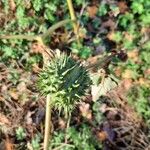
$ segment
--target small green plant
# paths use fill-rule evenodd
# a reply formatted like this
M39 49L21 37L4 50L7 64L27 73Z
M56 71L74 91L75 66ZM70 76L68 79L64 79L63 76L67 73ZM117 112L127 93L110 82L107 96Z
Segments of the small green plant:
M63 112L65 116L66 119L68 119L67 127L69 127L70 117L71 119L71 113L74 109L80 100L80 98L86 94L86 90L87 90L91 82L87 71L80 63L71 58L71 57L64 54L60 54L62 55L56 55L54 59L48 64L40 74L39 76L38 87L42 94L47 95L46 117L45 128L45 136L44 149L47 150L48 148L50 129L51 125L50 123L51 113L51 109L54 108L58 109L60 113Z
M36 134L34 138L33 138L31 142L33 150L39 150L40 148L41 135L37 134Z
M83 126L78 127L78 129L77 129L74 127L72 127L68 128L67 133L68 140L70 144L64 144L63 142L65 137L65 133L63 131L55 132L54 133L54 137L52 141L52 148L56 149L59 148L63 150L83 150L81 149L90 150L94 150L98 149L101 150L102 148L102 147L101 143L97 141L96 137L94 137L90 127L85 124L81 125Z
M139 73L140 66L131 60L128 60L126 66L124 67L130 70L132 70L131 78L134 79L136 79L140 76Z
M105 3L101 3L100 7L99 5L98 14L99 16L103 16L107 14L108 10L108 5Z
M21 140L25 139L26 135L25 131L23 127L18 127L16 130L16 134L17 140Z
M132 10L134 14L138 13L136 14L142 14L144 10L143 4L137 1L133 1L131 7Z
M126 28L130 25L133 20L134 16L132 13L126 12L128 13L123 14L125 15L120 15L119 18L120 24L118 24L122 27Z
M129 102L135 106L135 108L140 115L145 119L148 125L150 125L150 113L149 109L150 105L149 100L150 96L149 92L149 88L147 87L133 87L129 92L128 96L129 100Z
M92 52L90 47L81 45L80 46L76 43L74 43L76 42L72 43L71 48L72 53L74 53L78 55L82 58L85 59L91 56Z
M9 73L7 77L8 79L8 80L14 84L15 85L16 85L20 77L20 75L17 71L16 69L11 68L10 73L10 75Z
M100 125L104 119L102 112L101 113L100 108L102 105L102 99L99 98L93 105L92 109L93 111L93 113L95 117L95 124L96 124Z
M69 56L64 55L66 54L61 54L61 56L57 56L51 61L49 65L45 67L45 68L41 73L40 72L38 85L40 90L44 95L51 94L52 99L51 102L53 106L53 103L55 107L61 112L61 111L65 113L65 116L68 116L70 112L74 109L75 104L79 101L80 97L85 95L86 91L90 84L90 79L86 70L82 65L74 60Z

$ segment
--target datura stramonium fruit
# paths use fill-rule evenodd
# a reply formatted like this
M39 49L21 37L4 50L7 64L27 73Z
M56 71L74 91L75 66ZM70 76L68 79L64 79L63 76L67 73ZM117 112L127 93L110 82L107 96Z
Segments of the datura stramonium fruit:
M71 57L63 53L62 55L57 56L57 54L43 70L39 75L38 86L40 91L45 95L50 94L51 99L51 103L54 107L60 111L62 111L66 114L70 113L74 108L78 102L80 102L81 97L86 95L87 94L87 90L91 83L91 82L88 71L78 62Z

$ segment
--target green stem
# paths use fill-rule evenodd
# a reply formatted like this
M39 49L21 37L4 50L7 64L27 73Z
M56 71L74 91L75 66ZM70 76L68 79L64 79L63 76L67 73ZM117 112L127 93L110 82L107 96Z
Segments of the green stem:
M73 23L74 33L77 34L78 28L77 22L76 19L77 21L75 14L72 2L72 0L67 0L69 10L71 19L76 21Z
M43 43L44 43L44 40L49 36L51 36L54 31L59 28L70 22L72 22L75 20L71 19L73 20L67 19L65 20L63 20L51 26L44 34L40 35L0 35L0 39L25 39L31 41L37 41Z
M44 142L44 150L48 150L49 146L49 144L51 137L51 129L52 125L51 118L51 105L50 94L48 94L46 100L46 110L45 123L45 127Z
M49 36L57 29L61 27L70 22L71 22L75 21L72 19L73 20L67 19L65 20L63 20L53 25L41 36L44 41L48 36Z
M75 146L70 144L62 143L61 145L53 149L54 150L61 150L64 146L65 148L65 146L74 148Z
M70 14L71 20L74 20L73 24L74 32L76 36L79 47L80 45L79 32L78 33L79 27L79 25L76 18L75 13L72 2L72 0L67 0L68 6L68 7Z

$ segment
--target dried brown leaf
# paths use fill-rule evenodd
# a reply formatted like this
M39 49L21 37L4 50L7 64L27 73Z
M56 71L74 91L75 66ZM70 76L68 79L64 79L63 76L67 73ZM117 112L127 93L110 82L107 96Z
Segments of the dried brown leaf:
M19 94L16 89L11 89L9 90L9 94L14 100L18 100L19 96Z
M150 68L148 68L148 69L144 71L144 75L149 76L150 76Z
M111 32L110 32L107 34L107 38L112 41L114 41L115 37L115 35L113 31Z
M86 103L85 104L84 102L80 104L79 108L82 115L84 117L91 120L92 118L92 113L90 109L90 105Z
M10 10L15 11L16 7L15 1L13 0L9 0L9 2Z
M61 129L65 129L66 125L66 122L61 118L59 118L58 122Z
M108 27L112 30L114 30L116 26L116 23L111 19L106 20L108 21L103 22L101 27L105 28L109 28Z
M149 80L145 78L141 78L143 77L139 78L138 82L137 80L136 83L141 85L142 86L150 87L150 80Z
M88 13L90 18L94 18L98 10L99 9L95 6L89 6L87 7L87 11Z
M115 71L115 75L118 77L120 77L122 72L122 71L121 67L116 67L114 73Z
M126 1L121 1L119 2L118 3L118 8L119 6L120 13L125 13L128 9L128 7Z
M17 90L21 93L26 91L27 89L25 82L21 81L23 82L20 82L17 86Z
M130 51L127 52L128 58L134 60L132 61L137 62L139 59L139 53L137 49Z
M7 117L1 113L0 114L0 125L11 125L11 123Z
M101 132L97 133L98 139L101 141L105 141L107 139L108 135L106 131L99 131Z
M133 74L132 70L127 69L122 73L122 77L125 78L129 79L132 78Z
M39 73L41 71L41 67L40 69L39 67L37 64L33 64L32 67L33 72L35 73Z
M12 141L7 137L5 143L6 150L14 150Z
M133 83L132 79L124 79L121 84L124 88L125 92L126 91L130 89L132 87Z

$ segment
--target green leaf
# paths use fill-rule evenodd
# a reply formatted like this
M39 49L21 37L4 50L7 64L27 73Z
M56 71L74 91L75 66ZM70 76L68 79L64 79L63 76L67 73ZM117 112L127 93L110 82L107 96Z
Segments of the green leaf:
M119 43L123 38L122 33L119 31L118 31L114 33L114 39L113 40L117 43Z
M40 11L40 10L42 7L42 0L33 0L31 1L33 5L33 7L36 11Z
M150 25L150 13L145 13L147 14L142 14L140 17L141 22L142 21L141 25Z
M107 14L108 10L108 8L107 4L103 3L101 3L98 10L98 14L99 16L103 16Z
M143 13L144 9L143 4L136 1L134 1L131 6L132 9L134 14L136 13L141 14Z
M125 28L128 27L133 20L134 17L132 13L128 13L128 12L124 15L119 16L119 25L120 25Z
M32 146L33 150L39 150L40 149L40 145L41 135L40 134L36 134L34 138L33 137L31 144L32 142Z
M22 140L25 139L26 135L24 128L20 127L17 129L16 130L16 136L18 140Z

